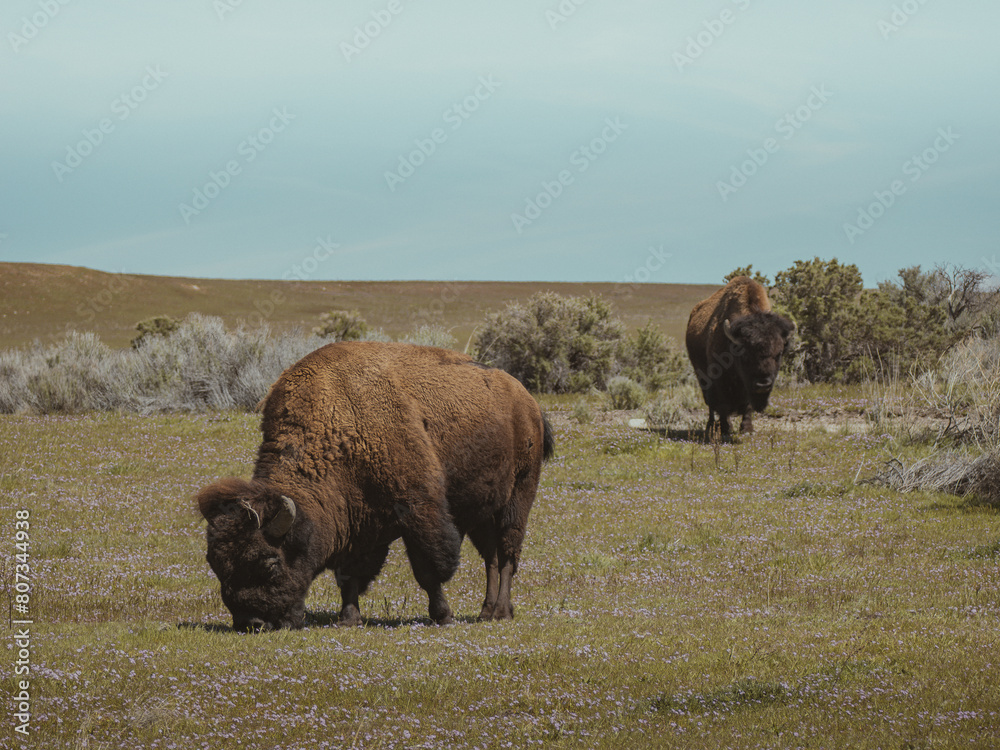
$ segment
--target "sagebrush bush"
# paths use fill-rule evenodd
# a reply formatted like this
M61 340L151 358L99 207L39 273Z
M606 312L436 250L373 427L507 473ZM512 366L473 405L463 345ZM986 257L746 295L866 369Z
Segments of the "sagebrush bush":
M103 410L120 411L192 411L228 408L252 409L266 394L270 386L285 368L324 343L321 339L296 333L274 336L266 328L226 330L221 319L192 314L170 334L144 337L132 350L111 350L92 333L69 332L65 338L48 346L37 344L26 350L0 351L0 411L5 413L26 412L50 413Z
M137 347L142 341L149 337L156 336L164 336L168 335L174 331L181 325L181 321L170 316L162 315L145 319L136 324L135 327L139 334L130 343L133 348Z
M590 424L593 420L593 414L589 404L585 398L582 398L574 404L572 412L572 417L576 420L578 424L583 425Z
M241 327L228 332L220 318L192 315L170 336L149 338L137 348L134 375L139 381L142 407L154 410L172 409L191 410L237 408L249 409L255 406L284 369L325 342L318 338L292 334L272 336L267 327L249 329Z
M704 404L700 390L695 386L688 383L684 383L661 390L650 398L645 405L644 414L648 426L658 429L686 429L691 427L691 421L690 414L692 410L701 409Z
M223 409L254 409L283 370L330 340L298 331L275 334L267 327L226 329L221 318L192 314L172 329L139 337L128 350L112 350L101 342L95 334L70 332L61 340L46 346L37 343L28 349L0 351L0 413L34 412L131 411L137 412L196 411ZM446 331L423 327L408 338L413 342L443 346L455 342ZM366 329L362 337L367 340L389 341L383 331Z
M645 326L632 333L620 342L616 355L618 373L634 380L650 391L655 391L675 383L692 380L694 376L688 355L680 349L672 338L667 336L654 324L648 322Z
M0 358L0 409L5 413L28 412L70 412L129 408L134 396L132 384L122 371L127 354L109 349L92 333L69 332L61 342L48 346L37 343L27 350L3 352Z
M357 310L348 311L344 310L334 310L320 315L320 324L313 329L313 334L326 339L331 339L335 342L339 341L360 340L364 338L369 329L368 324Z
M683 378L690 367L685 356L673 341L650 323L629 336L625 336L625 326L614 314L610 304L598 297L567 297L553 293L539 293L524 302L512 302L503 311L490 314L474 342L477 356L487 364L506 370L533 391L559 393L605 390L612 376L623 376L653 390Z
M619 375L609 379L607 383L607 394L611 409L628 410L638 409L645 402L647 394L643 386L630 378Z
M448 329L440 325L421 325L411 334L405 336L399 341L425 346L431 346L449 349L454 349L458 342Z

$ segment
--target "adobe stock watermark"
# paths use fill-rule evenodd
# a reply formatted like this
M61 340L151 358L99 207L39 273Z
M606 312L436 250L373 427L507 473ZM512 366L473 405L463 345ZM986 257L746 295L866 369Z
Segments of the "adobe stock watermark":
M389 27L404 8L402 0L390 0L384 8L370 12L371 19L360 25L354 27L353 34L350 42L341 42L340 49L348 63L370 45L372 41L381 35L385 29Z
M430 325L441 322L444 318L444 312L448 306L459 300L466 287L460 283L455 281L445 281L439 295L428 304L412 312L409 316L409 321L414 328L420 325Z
M712 351L711 360L707 365L705 370L695 369L695 373L700 389L706 391L737 363L738 358L742 356L745 350L743 344L730 340L728 350L720 352Z
M735 22L739 15L730 8L724 8L716 18L705 20L702 25L703 29L687 38L687 43L683 51L675 51L672 58L679 72L691 65L705 53L724 33L729 26ZM729 0L736 7L738 11L743 12L749 8L752 0Z
M11 594L11 624L14 629L12 639L14 663L12 686L19 692L12 692L14 731L24 736L30 735L32 715L32 658L33 644L31 628L34 623L31 599L33 584L31 557L31 515L28 509L23 508L15 511L13 590Z
M29 16L22 16L19 33L12 32L8 33L8 40L11 44L13 51L17 53L32 40L38 37L39 33L60 13L62 7L68 5L71 0L41 0L38 4L39 9Z
M243 4L243 0L213 0L213 7L220 21L224 21L226 16L236 11Z
M236 150L241 159L230 159L220 170L209 170L208 179L202 186L192 188L192 198L190 204L181 202L177 208L186 224L190 224L192 218L201 214L232 182L233 178L241 174L244 166L254 161L274 140L277 134L283 132L296 116L288 112L287 108L272 108L272 116L266 125L240 142Z
M54 341L84 326L92 325L98 317L111 309L117 299L131 291L135 282L135 278L128 276L124 270L109 274L101 282L101 289L76 304L74 311L76 317L63 323L59 328L48 335L49 340Z
M775 123L774 128L777 135L781 136L781 142L775 137L767 137L758 148L747 149L747 159L731 167L729 179L717 181L716 187L724 203L740 189L781 149L782 141L788 141L828 102L832 94L824 85L812 88L810 94L804 103L792 111L787 113Z
M326 238L317 237L311 252L284 272L281 278L287 281L310 281L318 270L321 264L330 258L341 245L333 241L329 234ZM273 316L277 308L288 300L287 295L279 289L274 289L263 299L255 300L253 306L255 311L250 319L258 325L262 325Z
M899 32L910 20L929 0L904 0L904 2L893 5L892 12L887 19L880 19L877 25L878 29L884 40L888 40L894 34Z
M605 126L600 134L587 143L574 150L569 157L570 166L576 167L576 175L569 169L561 169L553 179L541 183L542 190L533 197L524 198L525 207L522 214L515 212L510 214L511 221L518 234L522 234L526 226L530 226L557 199L564 193L565 189L574 183L577 174L581 174L606 152L610 144L616 141L628 126L622 123L619 117L605 119Z
M446 142L451 134L460 129L465 122L477 111L483 103L490 99L501 84L494 79L492 75L478 77L478 84L472 92L460 101L452 104L442 113L442 121L450 127L449 131L442 127L434 128L427 137L414 139L415 149L404 155L399 156L396 169L384 173L385 180L391 192L395 192L396 188L414 175L417 169L424 164L437 151L438 147Z
M923 176L961 137L949 127L939 129L932 145L905 161L902 166L902 175L909 178L908 183L900 178L895 179L883 190L873 191L874 201L858 209L856 221L850 223L843 223L843 228L848 241L853 244L882 218L895 203L898 198L906 193L910 185L919 181Z
M662 270L673 257L672 253L665 251L662 245L658 247L654 246L649 246L645 261L636 267L633 272L625 276L622 283L626 285L630 292L634 291L636 286L651 281L655 274Z
M71 174L104 143L106 136L114 132L118 124L128 119L133 113L149 96L153 91L157 90L168 75L157 65L147 67L141 80L129 90L122 93L111 102L110 110L113 117L103 117L93 128L85 128L82 132L83 137L74 144L66 146L65 158L61 161L55 159L51 164L56 179L61 183Z
M555 30L562 24L567 22L577 11L579 7L585 4L589 0L561 0L557 5L547 10L545 14L545 17L551 29Z

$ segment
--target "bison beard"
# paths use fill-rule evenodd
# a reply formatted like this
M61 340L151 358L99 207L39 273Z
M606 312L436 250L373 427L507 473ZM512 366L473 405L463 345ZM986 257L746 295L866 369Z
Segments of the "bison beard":
M766 291L759 283L742 276L733 279L724 287L694 307L689 318L686 337L687 349L709 411L705 435L707 441L716 428L716 414L721 436L730 436L730 414L742 414L740 433L753 433L753 412L766 409L790 336L795 327L791 321L773 312Z
M222 598L238 631L303 626L306 596L312 581L324 570L333 570L342 595L341 624L361 624L359 599L383 567L391 542L402 536L414 576L428 596L430 617L439 624L453 621L442 587L457 570L462 539L467 534L485 561L487 584L481 619L512 618L511 588L543 460L552 454L552 433L533 398L508 374L479 366L463 354L435 348L365 342L345 342L320 348L284 372L263 402L262 439L252 480L222 479L199 492L196 503L207 522L207 560L220 581Z

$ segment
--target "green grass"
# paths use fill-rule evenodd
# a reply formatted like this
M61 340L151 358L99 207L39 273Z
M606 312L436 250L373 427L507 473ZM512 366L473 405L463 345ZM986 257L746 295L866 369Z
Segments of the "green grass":
M459 623L433 627L399 544L361 607L368 623L357 630L333 627L340 600L331 575L320 576L310 592L306 630L252 635L234 634L205 557L204 525L191 503L193 492L220 475L249 475L258 440L257 414L0 417L0 532L4 541L0 612L12 611L14 511L31 510L32 746L69 748L630 747L986 748L994 746L1000 729L997 635L1000 631L1000 517L993 507L933 493L899 494L878 486L854 484L901 448L861 431L788 430L760 417L755 438L717 447L666 440L626 428L623 415L596 412L594 421L583 425L571 416L577 399L545 399L557 433L557 458L546 466L514 591L517 619L506 623L475 623L485 586L480 561L467 542L461 568L446 589ZM817 393L809 408L821 411L860 397L851 390ZM14 693L12 646L8 644L2 694ZM0 745L18 746L9 719Z

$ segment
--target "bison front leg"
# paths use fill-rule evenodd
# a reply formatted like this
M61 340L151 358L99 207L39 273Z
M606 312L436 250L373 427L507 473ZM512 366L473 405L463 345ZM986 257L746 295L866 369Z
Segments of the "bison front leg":
M442 584L448 579L443 579L437 566L419 543L413 542L404 536L407 553L414 575L419 585L427 593L429 604L428 609L430 618L438 624L451 624L453 619L451 610L444 595Z
M354 626L363 624L359 606L359 597L365 593L371 583L380 572L389 553L389 544L377 547L369 553L360 556L336 569L335 576L341 593L342 605L338 625L343 626Z
M447 510L447 505L442 492L440 496L433 494L429 497L397 504L396 512L403 529L403 537L411 567L418 584L427 592L429 600L429 615L436 623L445 624L452 622L452 615L441 586L452 577L459 566L462 537Z
M753 408L749 405L742 416L740 428L740 435L748 434L752 434L754 430L753 423Z
M705 442L711 442L713 433L718 429L718 424L715 411L710 406L709 410L709 414L705 429L705 434L704 436Z
M337 624L341 626L358 626L362 624L359 606L359 597L360 593L357 581L353 577L342 575L339 571L336 577L341 594L342 606Z
M710 408L709 418L705 432L705 443L712 443L718 440L725 440L729 438L731 434L731 426L729 413L723 409L715 410Z

